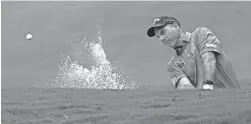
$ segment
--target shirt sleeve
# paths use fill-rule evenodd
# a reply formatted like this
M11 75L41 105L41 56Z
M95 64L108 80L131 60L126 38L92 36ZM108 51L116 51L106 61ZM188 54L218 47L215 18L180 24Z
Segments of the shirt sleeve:
M174 66L172 62L169 62L167 66L167 70L169 73L170 79L171 79L174 86L176 87L179 80L184 77L188 77L182 72L183 71L178 68L179 67Z
M199 47L200 52L200 56L201 55L206 52L215 52L221 54L221 47L220 42L213 33L209 29L204 27L200 27L198 31L198 38L197 43Z

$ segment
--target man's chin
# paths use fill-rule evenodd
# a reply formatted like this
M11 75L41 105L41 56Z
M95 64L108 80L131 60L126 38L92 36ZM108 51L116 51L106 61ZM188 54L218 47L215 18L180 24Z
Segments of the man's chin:
M173 45L168 43L166 43L164 44L170 48L173 48Z
M170 48L174 48L179 47L178 45L170 43L163 43Z
M183 46L178 46L170 44L164 44L170 48L176 49L181 47Z
M170 48L177 49L182 47L184 46L178 45L168 44L168 43L164 45L168 46Z
M174 49L182 48L182 46L178 45L180 46L173 46Z

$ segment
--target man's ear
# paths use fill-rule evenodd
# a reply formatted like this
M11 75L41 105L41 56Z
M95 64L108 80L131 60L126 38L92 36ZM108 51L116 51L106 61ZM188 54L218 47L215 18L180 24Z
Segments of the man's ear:
M177 22L174 22L173 25L174 27L179 28L180 27Z

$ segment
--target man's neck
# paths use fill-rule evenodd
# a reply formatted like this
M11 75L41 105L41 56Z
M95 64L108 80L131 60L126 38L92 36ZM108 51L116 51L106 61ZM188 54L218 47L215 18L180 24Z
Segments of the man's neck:
M178 46L173 49L176 51L176 52L179 57L183 52L185 48L185 44L183 40L185 36L185 33L182 31L181 30L180 36L179 40L178 38L179 44L177 45Z
M179 56L182 55L183 51L184 53L185 47L185 43L183 43L183 45L175 48L174 50L175 50L177 55Z
M184 33L181 29L180 31L180 38L178 40L182 42L183 42L183 40L185 36L185 31Z

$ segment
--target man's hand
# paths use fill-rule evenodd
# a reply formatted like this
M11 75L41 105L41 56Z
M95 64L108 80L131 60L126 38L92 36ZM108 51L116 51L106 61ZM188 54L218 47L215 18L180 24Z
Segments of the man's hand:
M209 84L203 84L203 85L202 89L205 90L213 90L213 85Z
M205 78L204 83L202 88L208 90L212 90L213 88L213 83L215 75L216 66L216 62L215 53L213 52L206 52L202 54L202 58L203 62L204 72Z
M176 88L179 89L195 89L195 88L191 83L188 78L181 78L177 83Z

